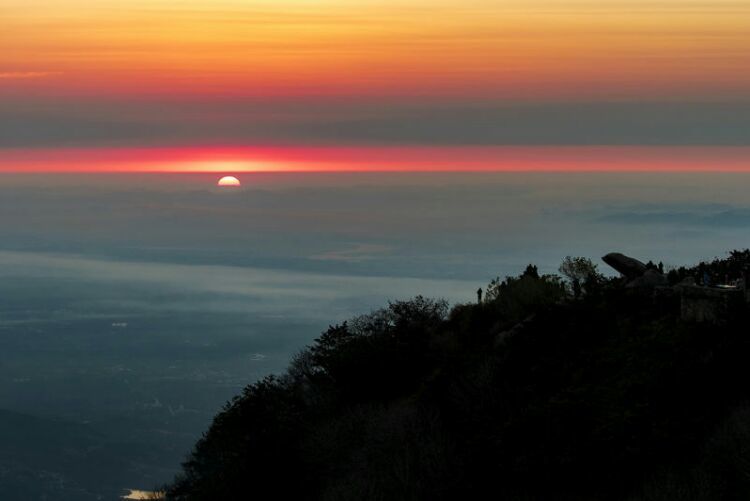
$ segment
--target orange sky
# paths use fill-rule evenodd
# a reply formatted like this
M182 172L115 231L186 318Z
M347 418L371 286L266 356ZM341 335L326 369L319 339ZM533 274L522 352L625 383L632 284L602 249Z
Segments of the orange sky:
M171 0L1 0L0 11L4 26L0 34L0 79L3 87L36 87L42 92L123 94L226 93L259 95L369 93L477 93L500 96L531 97L566 95L655 95L669 93L739 92L750 86L750 73L737 70L750 64L750 5L746 1L634 0L567 1L559 0L379 0L190 0L179 2Z
M13 132L0 148L46 148L72 145L69 131L49 131L55 127L81 131L75 138L75 147L86 147L86 132L79 124L103 123L90 134L90 147L142 146L121 132L157 122L173 111L148 110L127 124L124 117L133 106L157 106L166 102L200 103L208 108L166 129L191 128L190 145L201 139L194 131L216 125L205 118L220 101L275 103L288 110L296 102L319 103L316 118L325 123L328 99L345 99L376 110L386 102L394 109L404 101L428 109L437 102L459 110L468 103L473 107L586 102L750 102L750 4L745 0L369 0L115 0L0 0L0 114L6 109L4 128ZM249 112L239 120L262 128L279 120L272 107L261 116ZM266 140L255 132L223 141L234 146L263 144ZM174 148L173 134L154 135L156 146ZM275 143L293 143L300 138L282 136ZM120 109L101 112L111 102L119 103ZM442 146L437 139L413 146ZM45 144L45 134L63 138ZM720 145L737 145L735 140L719 140ZM352 121L371 119L356 113ZM692 108L675 114L683 114L696 115ZM0 167L8 170L8 154ZM103 140L101 130L112 130ZM438 162L437 153L427 156ZM307 116L293 119L305 123Z

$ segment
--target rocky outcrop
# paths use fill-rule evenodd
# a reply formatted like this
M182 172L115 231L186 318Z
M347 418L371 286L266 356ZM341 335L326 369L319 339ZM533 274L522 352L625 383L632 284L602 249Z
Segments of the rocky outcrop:
M613 268L626 278L632 280L642 276L648 271L648 267L642 262L636 259L620 253L610 253L601 258L604 262Z
M620 253L611 253L604 256L602 260L621 274L626 280L625 287L631 289L653 289L653 288L667 285L668 281L665 275L657 270L649 268L646 264L636 259Z
M624 286L627 288L653 288L668 285L668 281L666 276L656 270L649 269L642 275L631 280Z
M680 316L683 321L694 322L702 322L720 325L725 323L739 311L747 301L746 296L747 292L744 286L740 287L722 286L713 287L696 285L694 277L687 277L674 286L669 286L667 277L662 273L638 260L619 253L610 253L603 257L603 261L616 270L623 276L623 284L626 289L633 289L640 294L651 294L655 303L670 306L674 304L674 299L679 297L680 311Z

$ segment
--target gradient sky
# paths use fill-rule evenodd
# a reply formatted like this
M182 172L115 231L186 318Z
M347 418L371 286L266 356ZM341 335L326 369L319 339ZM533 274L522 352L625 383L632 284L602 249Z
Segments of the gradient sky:
M745 0L459 0L357 0L68 0L0 0L0 171L73 170L207 170L211 171L348 169L587 170L595 169L748 170L750 164L750 4Z

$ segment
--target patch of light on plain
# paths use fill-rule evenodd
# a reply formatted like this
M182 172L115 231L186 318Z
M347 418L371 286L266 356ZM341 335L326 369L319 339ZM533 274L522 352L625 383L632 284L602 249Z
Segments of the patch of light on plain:
M122 500L161 500L165 498L162 493L151 491L146 491L129 489L129 493L121 497Z

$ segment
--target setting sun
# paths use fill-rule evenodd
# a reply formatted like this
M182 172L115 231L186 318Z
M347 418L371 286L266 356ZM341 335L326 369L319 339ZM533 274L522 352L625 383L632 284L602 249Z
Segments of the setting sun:
M218 180L217 186L222 187L241 187L241 182L236 177L232 176L225 176Z

